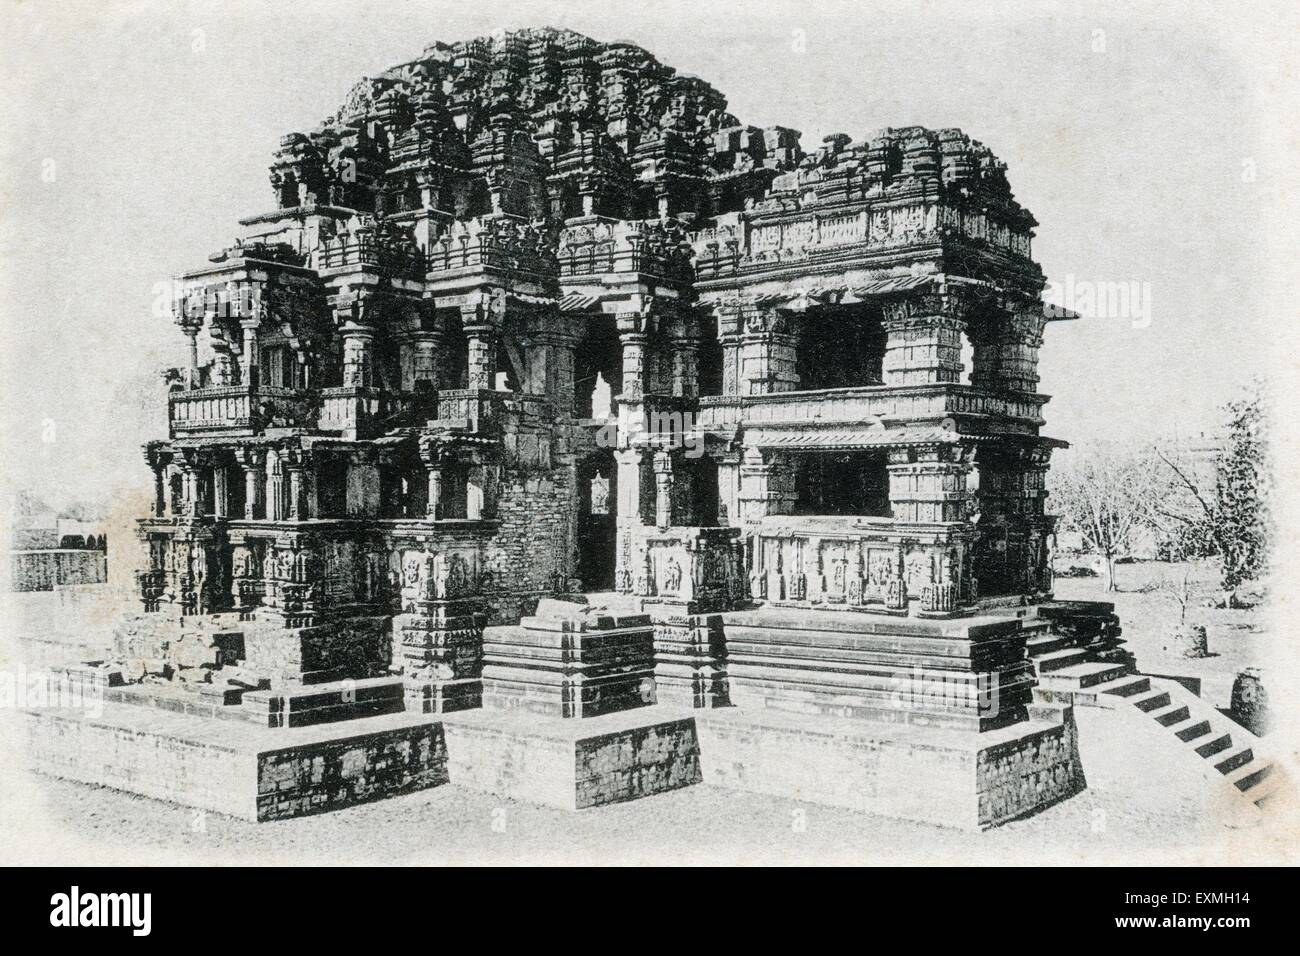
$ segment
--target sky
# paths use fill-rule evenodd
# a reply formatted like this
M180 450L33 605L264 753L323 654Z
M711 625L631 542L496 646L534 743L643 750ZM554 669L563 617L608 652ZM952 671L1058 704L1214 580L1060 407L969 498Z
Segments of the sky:
M1286 285L1295 259L1284 230L1285 152L1293 147L1294 75L1268 42L1295 29L1290 7L1255 4L1249 21L1240 6L1017 3L719 3L347 2L289 3L1 2L0 101L0 440L5 485L33 489L54 504L149 494L151 480L139 446L167 429L161 369L185 362L185 339L153 306L158 284L201 263L239 234L237 219L274 208L266 171L281 134L313 128L360 78L410 58L435 40L452 41L519 26L566 26L602 40L630 39L678 70L706 78L729 98L729 109L745 124L793 126L808 150L835 131L858 138L885 126L960 127L1006 161L1013 191L1040 222L1033 251L1050 279L1073 291L1121 282L1134 293L1132 315L1050 324L1040 362L1041 390L1049 396L1046 433L1077 443L1109 438L1132 443L1213 428L1219 407L1254 377L1294 374L1295 303Z

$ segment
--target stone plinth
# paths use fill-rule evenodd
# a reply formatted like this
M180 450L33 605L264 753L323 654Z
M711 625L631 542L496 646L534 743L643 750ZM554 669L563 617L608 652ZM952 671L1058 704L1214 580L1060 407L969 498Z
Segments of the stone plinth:
M945 621L879 617L850 611L763 607L724 614L728 681L732 703L739 707L858 718L886 723L983 731L1023 720L1033 684L1033 670L1025 658L1025 642L1020 620L1014 617L976 617Z
M52 776L116 789L254 821L265 821L321 812L424 789L447 782L446 750L441 724L419 716L397 714L301 728L268 729L240 721L215 720L157 708L107 702L97 717L78 710L27 711L29 767Z
M538 716L524 711L482 710L452 714L444 718L450 777L455 784L509 798L574 810L630 800L700 783L700 747L693 718L685 711L653 706L578 720Z
M1081 791L1085 787L1071 709L1035 708L1037 718L985 733L772 711L716 710L696 713L704 783L954 828L982 829L1033 813Z
M484 633L483 703L485 707L525 711L542 716L589 717L640 707L654 702L654 660L653 631L648 614L614 615L572 600L542 599L534 616L523 618L518 626L489 627Z
M658 702L676 706L710 708L730 705L726 666L726 644L722 615L718 613L704 614L690 613L686 607L668 604L647 604L646 608L654 624L655 691Z

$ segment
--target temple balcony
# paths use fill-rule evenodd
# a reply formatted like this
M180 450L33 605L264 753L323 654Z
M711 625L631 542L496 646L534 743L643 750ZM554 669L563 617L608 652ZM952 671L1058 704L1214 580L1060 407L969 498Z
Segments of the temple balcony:
M811 266L899 253L912 257L927 250L940 256L947 241L959 241L985 250L991 258L1030 262L1030 232L999 221L984 211L920 198L913 202L865 202L841 208L744 212L719 217L715 226L698 231L693 237L696 277L702 282L758 275L796 267L804 271Z
M895 422L932 422L948 431L1036 435L1043 423L1042 408L1048 398L1040 395L1004 395L957 383L910 386L867 386L824 390L780 392L747 396L713 396L700 398L697 425L702 432L723 432L737 428L775 434L785 432L796 433L833 426L865 433L875 430L883 434L887 426Z
M304 393L296 389L272 386L225 385L171 391L168 403L170 437L199 437L210 435L253 435L265 420L278 409L288 409L302 401Z
M431 283L452 279L468 274L486 274L500 278L502 284L513 285L507 279L518 273L552 278L558 270L552 240L525 221L506 216L485 216L457 223L430 244L426 260L426 277Z
M322 275L327 276L348 272L359 271L375 273L416 281L423 280L426 265L424 255L410 243L370 232L360 232L323 240L316 254L316 264Z
M809 516L771 516L764 518L751 530L747 572L751 598L779 605L824 606L906 615L912 602L918 602L921 614L950 615L974 604L978 591L971 565L971 529L964 523L916 523L883 517Z
M692 277L691 252L685 231L676 220L626 221L592 217L568 222L560 237L558 257L561 280L587 277L630 274L671 281L689 281Z

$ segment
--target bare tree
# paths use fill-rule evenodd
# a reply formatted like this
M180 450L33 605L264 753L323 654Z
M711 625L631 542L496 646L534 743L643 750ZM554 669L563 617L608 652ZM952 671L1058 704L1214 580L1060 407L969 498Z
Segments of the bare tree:
M1162 491L1153 486L1160 473L1149 456L1136 454L1114 443L1079 446L1052 472L1053 505L1067 526L1081 534L1086 546L1103 557L1103 583L1106 591L1115 591L1115 560L1129 551L1137 531L1152 526L1152 504Z
M1230 592L1243 582L1259 576L1267 566L1270 531L1268 512L1269 476L1266 445L1268 418L1260 385L1253 388L1244 398L1224 406L1227 419L1223 440L1210 474L1186 460L1176 447L1157 448L1153 451L1171 479L1175 492L1153 505L1156 519L1207 539L1221 560L1221 587Z

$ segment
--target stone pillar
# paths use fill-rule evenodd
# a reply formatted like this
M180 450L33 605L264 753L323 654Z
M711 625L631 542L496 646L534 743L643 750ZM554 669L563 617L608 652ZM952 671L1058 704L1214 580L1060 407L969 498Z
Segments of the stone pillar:
M618 312L616 319L623 354L622 371L623 380L620 398L629 401L640 401L644 396L647 385L647 361L649 310Z
M343 328L343 383L345 387L370 387L373 383L373 370L372 347L375 332L369 327L350 325Z
M156 517L166 517L167 511L166 464L159 464L153 468L155 487L154 513Z
M740 522L740 505L739 501L740 483L740 455L735 453L726 453L718 458L717 480L718 484L719 524L726 526L738 526Z
M466 517L470 520L481 520L485 515L488 505L487 469L482 465L477 464L469 467L466 485Z
M741 339L742 315L739 306L718 306L715 311L717 317L719 342L722 352L722 395L727 396L736 396L741 394L740 381L741 371Z
M285 515L284 486L284 476L280 462L276 460L268 462L265 499L267 520L276 521L284 520Z
M245 512L244 517L247 521L256 519L262 484L262 470L259 464L248 462L242 465L245 482Z
M1041 307L1034 305L1015 311L996 311L979 316L971 325L973 347L971 385L992 390L1035 393L1038 385L1037 364L1046 320L1041 313Z
M443 482L443 467L439 464L428 467L428 473L427 516L429 520L436 520L440 517Z
M169 490L167 476L168 469L172 459L171 453L165 452L155 446L145 446L145 457L154 477L154 494L153 513L155 517L164 517L168 515L169 509Z
M575 408L574 369L574 354L577 342L576 322L574 317L551 309L529 309L526 333L531 345L523 351L524 379L520 384L522 389L528 393L545 395L553 401L559 414L566 416L573 415Z
M214 465L213 476L213 496L214 516L223 519L228 517L228 480L227 469L224 464Z
M966 326L964 319L964 302L953 292L940 292L910 295L888 300L884 307L884 324L886 335L886 347L883 362L883 376L885 385L960 383L963 369L961 359L962 335Z
M966 478L971 469L970 452L958 445L928 445L890 450L888 464L891 513L894 521L920 523L962 522L967 520L970 512Z
M299 520L303 517L301 500L302 490L302 467L298 463L286 467L288 478L288 496L287 519L292 520Z
M241 319L240 324L243 332L242 369L242 381L245 386L255 387L258 383L259 356L258 331L260 323L258 318Z
M1051 450L1050 445L1037 448L1011 449L986 448L980 450L976 459L979 468L980 480L976 497L981 515L986 519L997 517L1038 519L1044 517L1047 494L1046 477Z
M615 451L614 455L617 467L617 492L616 511L617 545L615 585L618 591L625 593L631 592L636 575L634 539L644 525L642 517L642 463L645 452L639 448L627 448Z
M492 320L493 312L500 313L504 312L504 299L498 296L493 302L482 302L461 307L462 325L467 342L467 388L494 390L497 368L497 329Z
M199 328L187 326L184 331L188 338L188 345L189 365L187 375L187 387L191 389L195 388L199 385L198 350L197 339Z
M181 464L182 480L182 513L189 517L198 517L201 513L199 497L199 478L196 464L186 462Z
M733 519L733 524L752 525L767 515L793 513L796 500L794 469L789 461L773 453L750 447L745 450L740 466L739 520Z
M404 387L409 391L414 391L416 382L423 380L429 382L430 386L436 389L439 382L439 364L443 335L439 331L426 331L411 333L411 339L413 352L410 383L404 383Z
M665 529L673 524L673 507L674 473L672 456L670 452L661 450L654 453L655 491L655 520L658 528Z
M700 338L693 328L691 320L684 317L679 326L670 337L671 361L671 395L694 399L698 394L698 357L700 346Z
M746 305L740 309L739 356L739 395L753 395L796 390L798 386L797 363L797 339L792 318L787 311Z
M446 481L446 470L450 464L449 455L445 448L426 435L420 442L419 449L420 458L425 467L427 475L427 489L426 516L428 520L437 520L444 516L443 498Z

